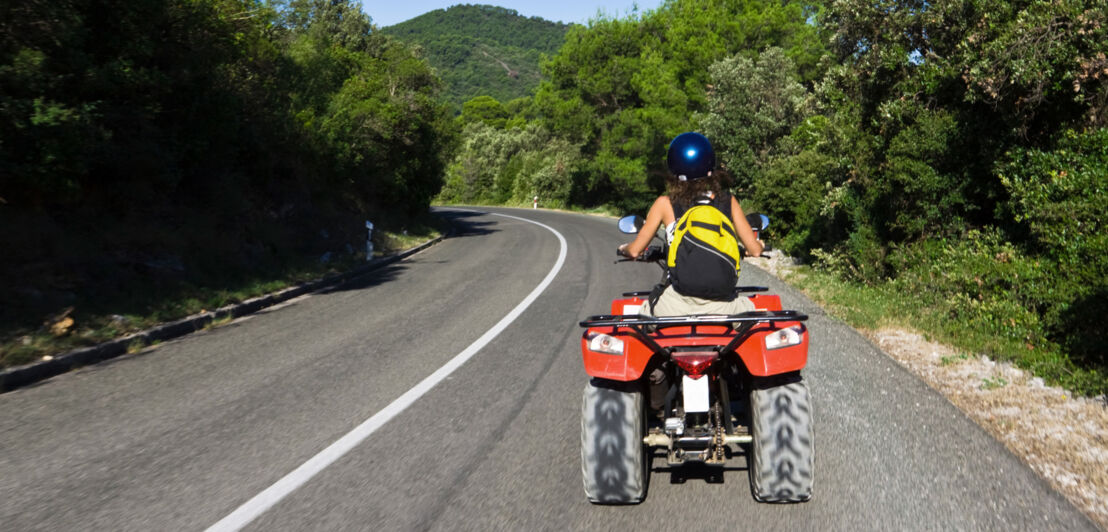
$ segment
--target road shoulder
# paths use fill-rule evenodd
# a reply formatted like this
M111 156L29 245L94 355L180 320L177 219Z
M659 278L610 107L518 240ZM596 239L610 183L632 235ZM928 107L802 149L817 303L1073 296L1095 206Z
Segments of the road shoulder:
M919 332L895 328L883 328L879 330L859 330L863 335L899 364L920 378L1003 444L1041 477L1102 528L1108 530L1108 426L1108 406L1099 400L1075 396L1063 389L1045 385L1041 379L1009 364L992 361L986 356L959 352L952 347L928 340ZM790 259L778 253L766 258L745 259L751 264L803 291L802 285L796 281Z
M439 236L401 252L377 258L364 265L345 272L316 279L211 311L203 312L92 346L72 350L57 356L46 357L33 363L0 370L0 393L8 392L67 372L74 369L118 357L144 347L202 330L216 323L249 315L301 296L350 281L403 259L441 241L445 236Z

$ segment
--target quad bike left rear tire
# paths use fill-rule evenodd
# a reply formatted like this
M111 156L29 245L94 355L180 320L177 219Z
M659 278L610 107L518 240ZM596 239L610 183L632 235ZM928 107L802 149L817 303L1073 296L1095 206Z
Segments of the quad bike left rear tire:
M646 495L649 472L649 450L643 442L645 431L645 396L640 383L626 383L594 378L585 387L583 396L581 426L581 462L585 493L590 502L601 504L635 504L641 502Z

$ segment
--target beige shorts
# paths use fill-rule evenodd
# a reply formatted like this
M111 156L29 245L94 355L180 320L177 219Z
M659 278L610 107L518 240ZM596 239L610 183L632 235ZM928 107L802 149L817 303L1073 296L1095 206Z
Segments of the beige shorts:
M654 316L679 316L701 314L731 315L755 310L754 305L748 297L742 295L731 301L719 301L681 295L671 285L666 288L660 296L654 308ZM650 304L644 304L639 312L647 317L651 315Z

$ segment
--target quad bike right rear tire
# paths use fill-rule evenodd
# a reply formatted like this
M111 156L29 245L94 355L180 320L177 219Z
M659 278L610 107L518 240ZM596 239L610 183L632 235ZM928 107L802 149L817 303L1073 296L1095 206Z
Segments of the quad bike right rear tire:
M775 503L791 503L807 501L811 498L813 486L813 465L814 461L811 400L807 385L796 375L786 379L756 383L750 394L751 432L753 437L748 462L750 481L753 495L757 501Z
M594 378L584 388L581 423L581 461L585 493L590 502L601 504L633 504L641 502L645 498L649 472L649 450L643 442L645 431L645 400L642 388L638 383L626 383Z

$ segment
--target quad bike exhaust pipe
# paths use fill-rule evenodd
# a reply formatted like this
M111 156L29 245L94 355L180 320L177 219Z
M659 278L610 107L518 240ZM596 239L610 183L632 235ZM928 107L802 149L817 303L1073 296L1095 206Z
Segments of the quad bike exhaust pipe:
M655 447L664 447L669 448L673 446L675 440L668 435L664 434L647 434L643 439L643 443L648 446ZM697 444L706 446L712 444L713 436L703 436L701 437L685 437L677 438L676 443L685 444ZM753 440L752 435L724 435L723 440L723 445L736 444L750 444Z

